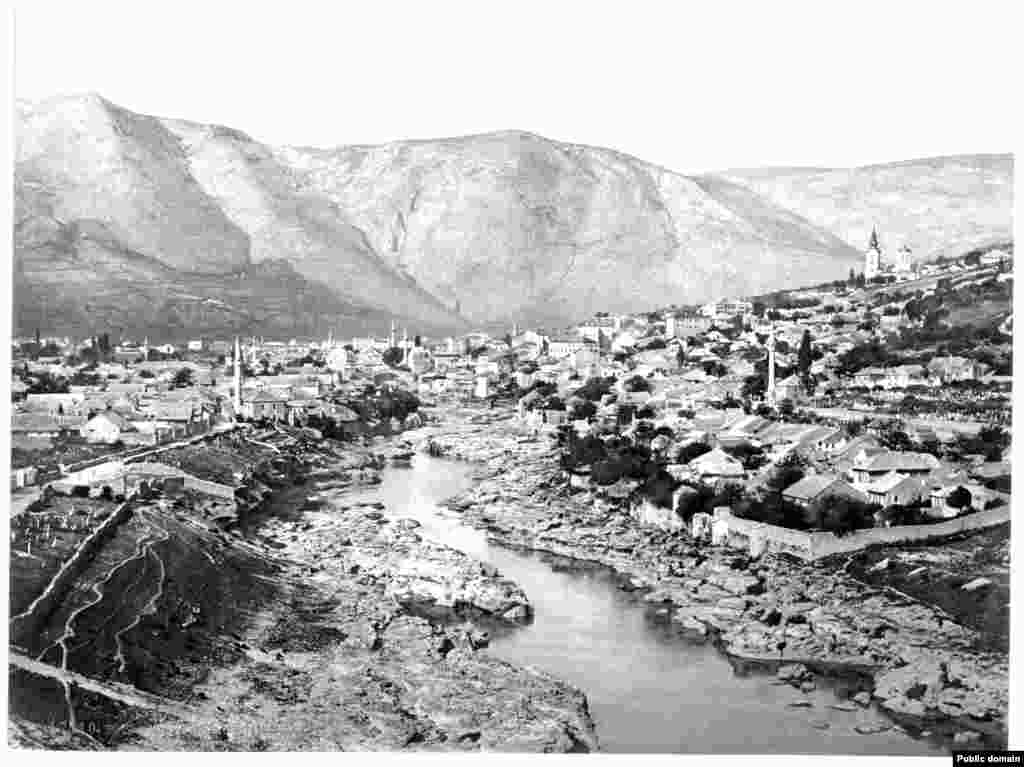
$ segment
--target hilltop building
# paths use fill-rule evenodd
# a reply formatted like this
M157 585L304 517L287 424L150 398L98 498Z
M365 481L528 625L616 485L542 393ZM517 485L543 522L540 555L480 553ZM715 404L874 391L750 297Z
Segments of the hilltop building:
M894 256L887 258L885 252L881 247L876 228L873 228L865 254L864 277L869 280L882 274L892 274L908 276L913 275L912 250L905 244L900 247Z
M877 229L873 228L865 254L864 277L869 280L877 276L881 273L883 258L884 258L877 233Z

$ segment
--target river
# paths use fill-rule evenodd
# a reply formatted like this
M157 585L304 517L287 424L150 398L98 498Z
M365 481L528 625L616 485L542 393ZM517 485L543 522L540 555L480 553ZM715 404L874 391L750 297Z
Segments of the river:
M691 643L651 619L647 604L619 588L619 581L610 570L540 553L522 552L487 543L486 534L461 522L457 515L439 508L438 503L472 486L472 466L418 454L410 467L386 467L380 485L359 493L360 499L382 501L390 518L413 518L422 524L421 534L492 564L522 586L534 606L534 618L528 625L495 634L488 651L514 664L535 666L579 687L587 695L602 751L626 753L776 753L892 755L947 755L949 750L940 743L895 730L867 735L855 732L854 725L892 723L874 709L838 710L827 707L842 700L844 681L828 680L808 695L776 682L773 673L738 669L710 644ZM791 708L786 704L802 699L813 701L812 708Z

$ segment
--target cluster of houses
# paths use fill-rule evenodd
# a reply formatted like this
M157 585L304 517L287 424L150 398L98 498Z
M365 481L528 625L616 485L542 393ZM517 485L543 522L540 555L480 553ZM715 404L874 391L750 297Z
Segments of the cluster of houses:
M874 434L851 435L845 427L778 421L745 412L742 408L713 407L672 377L649 379L650 391L628 391L626 378L619 378L610 394L605 396L592 417L571 421L568 410L546 410L530 405L543 403L543 398L528 394L519 403L520 417L531 427L552 429L569 422L579 435L615 433L619 436L635 437L641 419L648 423L647 433L658 434L648 443L653 451L671 460L682 448L698 443L707 450L683 464L668 463L667 471L680 481L695 481L720 489L725 484L736 484L758 494L775 468L790 455L797 454L806 468L805 477L781 491L784 499L811 512L830 497L846 497L882 508L920 506L925 516L941 519L984 508L1000 494L985 487L987 480L1011 474L1008 448L1001 461L976 461L960 464L940 460L931 454L885 449ZM763 465L748 470L739 456L745 450L763 455ZM950 505L948 499L960 487L969 493L965 505ZM573 381L562 390L570 402ZM627 420L620 416L625 408L630 412Z

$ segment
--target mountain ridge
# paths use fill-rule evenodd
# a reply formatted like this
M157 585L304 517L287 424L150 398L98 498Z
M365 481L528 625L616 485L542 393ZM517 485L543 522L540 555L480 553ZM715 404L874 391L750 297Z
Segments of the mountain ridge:
M686 176L617 150L552 140L519 128L457 137L322 148L265 144L239 129L187 120L139 115L94 94L19 103L15 183L19 214L15 237L15 273L26 288L15 301L31 301L43 284L64 307L96 300L113 274L132 274L125 252L139 252L173 269L173 282L185 284L197 274L218 275L225 286L262 262L286 263L295 276L291 288L320 298L305 305L300 295L290 310L315 313L277 318L283 329L345 326L350 309L381 320L396 314L411 325L444 332L519 322L560 326L598 311L635 311L780 288L792 283L839 278L860 264L860 249L835 232L849 232L861 209L814 215L814 194L802 198L796 182L768 169L756 180L739 172ZM68 235L79 222L99 222L110 236L98 245ZM986 213L996 236L1005 232L1003 201L997 194ZM51 276L71 263L84 285L55 284ZM987 174L1012 183L1012 160L996 159ZM108 306L93 317L103 323L104 312L125 322L125 313ZM131 279L119 281L121 300L132 291ZM838 171L814 169L811 177L819 188L818 176ZM42 314L15 308L17 318ZM139 274L138 291L151 290ZM90 258L99 272L90 277Z

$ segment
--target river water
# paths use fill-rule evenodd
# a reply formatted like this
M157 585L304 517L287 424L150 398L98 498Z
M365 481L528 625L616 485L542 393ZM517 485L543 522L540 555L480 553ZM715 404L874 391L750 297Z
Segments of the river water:
M531 624L495 634L488 651L512 663L537 667L580 688L587 695L602 751L632 753L778 753L896 755L948 755L944 745L895 730L866 735L853 731L856 724L892 723L874 709L837 710L827 707L849 694L848 683L829 680L808 695L776 682L772 672L738 669L710 644L692 644L651 619L648 606L619 587L619 581L610 570L540 553L522 552L487 543L486 534L461 522L457 515L439 508L438 503L472 486L471 466L418 454L410 466L385 468L380 485L360 493L360 499L383 501L389 518L411 517L422 524L421 534L490 563L522 586L532 603L535 613ZM790 708L788 702L811 699L812 708Z

